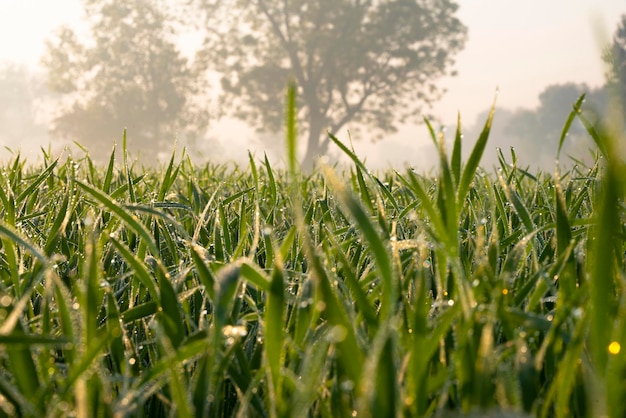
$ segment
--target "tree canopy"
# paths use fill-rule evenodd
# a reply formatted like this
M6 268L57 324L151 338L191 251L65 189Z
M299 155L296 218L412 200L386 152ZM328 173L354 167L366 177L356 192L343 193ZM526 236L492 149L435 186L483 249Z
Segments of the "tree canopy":
M71 28L63 27L58 30L55 37L47 42L47 51L42 61L48 72L48 84L52 91L63 94L63 101L53 123L53 132L58 136L74 140L86 145L95 156L107 155L106 150L110 150L113 139L120 137L125 126L128 130L130 148L141 153L145 160L154 160L159 150L166 146L171 147L176 137L191 135L207 127L206 109L199 109L192 104L192 98L202 90L201 79L177 48L172 24L165 2L153 0L85 0L84 5L89 21L89 32L84 41L79 40L79 35Z
M457 4L449 0L295 0L291 1L263 0L199 0L206 12L208 33L204 47L206 64L221 75L222 103L231 113L263 131L278 131L282 124L285 85L292 78L298 86L301 130L309 135L303 164L310 165L316 156L325 152L328 142L325 131L336 133L349 122L377 129L379 133L393 131L397 123L412 117L419 119L424 106L439 98L441 91L436 84L438 78L450 74L454 56L463 48L467 30L456 16Z

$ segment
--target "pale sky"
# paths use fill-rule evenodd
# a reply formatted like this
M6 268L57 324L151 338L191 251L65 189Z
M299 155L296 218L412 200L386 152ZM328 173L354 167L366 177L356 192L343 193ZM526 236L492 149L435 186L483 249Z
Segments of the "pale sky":
M537 106L539 93L548 85L569 82L583 82L593 87L603 84L604 74L599 41L611 37L621 16L626 12L626 0L532 0L520 1L498 0L461 0L459 16L469 29L467 46L457 57L458 76L445 83L448 93L434 111L449 123L453 121L458 110L470 120L480 111L490 106L498 86L498 106L510 108Z
M457 57L456 69L459 76L440 82L449 92L436 104L432 113L441 118L445 124L453 123L459 110L467 125L473 123L477 114L490 106L498 88L498 106L514 109L520 107L532 108L537 105L539 93L550 84L572 82L586 83L592 87L603 84L603 67L600 58L600 42L611 36L621 15L626 12L626 0L532 0L520 1L498 0L460 0L459 17L469 29L469 36L465 48ZM67 23L74 25L83 17L80 0L0 0L0 61L11 61L36 66L44 49L43 40L59 25Z

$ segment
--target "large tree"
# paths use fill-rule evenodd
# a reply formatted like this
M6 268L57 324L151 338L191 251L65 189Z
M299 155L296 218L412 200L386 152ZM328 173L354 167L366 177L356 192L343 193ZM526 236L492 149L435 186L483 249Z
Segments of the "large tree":
M448 0L198 0L206 8L208 34L205 45L207 63L220 74L223 94L221 103L234 114L264 131L279 131L283 118L284 89L289 79L293 78L298 85L301 127L309 136L303 164L310 166L317 155L325 153L328 142L325 131L336 133L349 122L377 129L378 133L394 131L396 123L418 115L424 106L439 98L441 92L434 83L439 77L449 74L454 55L462 49L466 38L466 29L456 16L457 3Z
M64 99L52 126L55 134L86 144L95 157L107 154L115 138L119 138L124 128L128 129L129 147L140 152L146 161L154 161L159 150L171 147L176 137L193 136L204 129L207 123L206 110L193 105L193 100L202 90L197 73L177 48L174 26L165 2L157 0L84 0L84 8L89 20L89 32L81 42L78 33L67 27L59 28L55 37L47 42L47 52L42 61L48 72L49 87L54 91L63 94Z

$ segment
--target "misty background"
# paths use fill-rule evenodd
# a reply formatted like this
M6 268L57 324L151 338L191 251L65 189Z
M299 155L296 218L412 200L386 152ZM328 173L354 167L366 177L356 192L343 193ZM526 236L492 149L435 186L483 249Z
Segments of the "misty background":
M265 151L273 162L280 163L283 157L282 127L285 84L294 78L298 85L301 156L304 161L322 153L338 159L340 154L329 145L324 134L327 129L353 146L372 168L401 167L408 164L427 170L436 161L434 148L422 119L426 117L451 140L460 111L466 152L478 137L492 102L497 95L496 115L483 164L488 167L497 163L496 149L501 147L508 158L512 146L521 165L552 170L562 127L577 98L585 92L584 113L592 121L606 113L611 91L624 95L626 35L623 1L560 1L550 2L531 1L518 5L486 0L469 2L400 0L380 2L328 1L292 1L287 9L278 1L200 0L189 1L141 0L59 0L53 4L30 1L0 1L0 139L2 159L20 150L30 161L37 161L41 146L56 154L68 149L80 156L86 150L95 161L107 161L114 141L120 146L123 128L127 128L129 148L146 165L169 157L176 141L178 150L186 146L194 162L246 162L248 149L260 158ZM571 128L563 153L582 159L588 158L593 145L577 121Z

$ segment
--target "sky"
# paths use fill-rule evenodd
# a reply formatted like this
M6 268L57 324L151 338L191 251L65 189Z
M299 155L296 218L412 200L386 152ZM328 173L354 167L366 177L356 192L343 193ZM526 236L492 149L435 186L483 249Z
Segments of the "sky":
M438 113L448 121L454 119L457 110L471 119L480 111L490 106L495 93L498 88L498 105L509 108L537 106L539 93L548 85L567 82L583 82L594 88L603 84L604 70L600 59L602 39L611 38L621 14L626 13L626 0L535 0L517 1L495 0L471 0L460 2L459 16L468 28L468 41L465 49L457 57L458 77L445 81L448 93L436 108Z
M468 28L468 40L464 50L457 56L455 68L458 72L458 76L441 80L440 85L446 88L447 92L431 111L444 124L453 124L459 111L466 124L474 123L476 116L491 105L497 92L498 107L514 108L534 108L538 103L538 96L545 87L552 84L569 82L586 83L592 88L603 84L603 65L600 59L602 41L610 38L621 15L626 13L626 0L535 0L517 1L495 0L460 0L459 18ZM12 61L36 67L44 50L44 40L54 29L63 24L77 25L83 14L79 0L0 0L0 61ZM415 127L404 127L391 140L401 148L406 145ZM384 151L379 145L365 144L363 148L364 152L376 154Z

